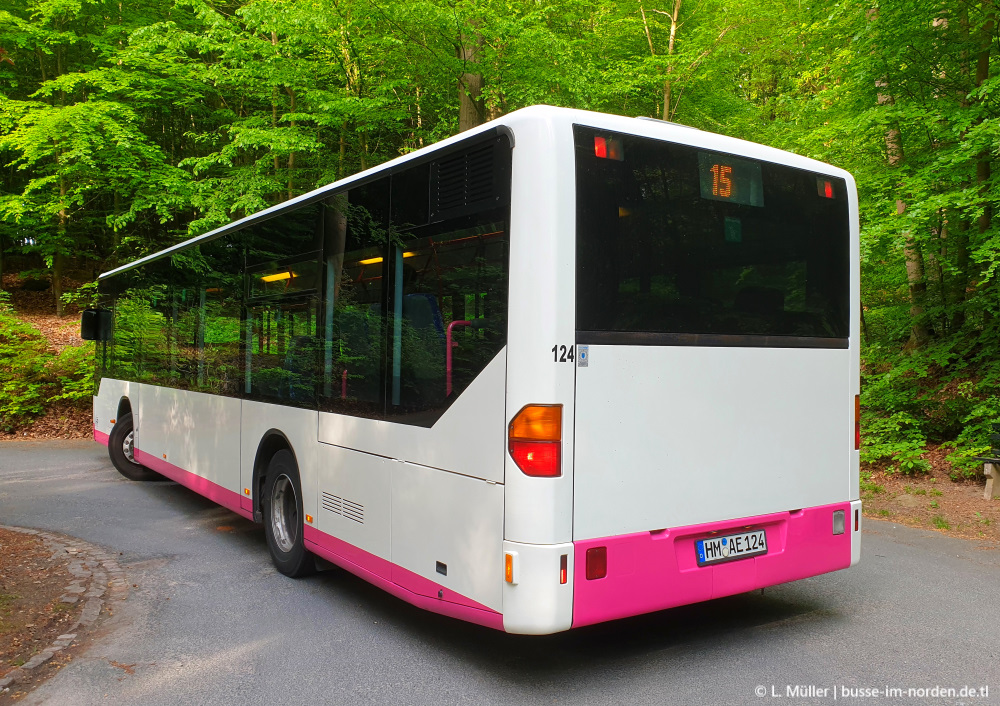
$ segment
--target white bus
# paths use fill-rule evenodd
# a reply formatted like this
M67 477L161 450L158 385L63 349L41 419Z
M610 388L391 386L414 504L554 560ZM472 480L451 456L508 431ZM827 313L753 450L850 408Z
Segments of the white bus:
M84 313L84 335L99 341L94 433L125 477L171 479L264 526L273 562L284 575L303 576L319 556L419 607L512 633L543 634L734 594L852 566L860 556L858 211L855 183L846 171L775 149L660 121L534 106L296 198L100 276L103 306Z

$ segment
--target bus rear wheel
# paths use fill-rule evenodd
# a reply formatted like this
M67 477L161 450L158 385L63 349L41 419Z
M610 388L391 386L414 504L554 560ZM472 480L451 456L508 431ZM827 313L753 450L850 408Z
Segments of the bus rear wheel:
M160 475L136 462L134 458L134 432L132 414L121 415L110 432L108 445L109 455L114 466L124 477L136 481L145 481L163 479Z
M269 549L275 567L283 574L290 577L300 577L315 573L315 559L304 546L303 525L303 510L300 479L296 463L290 451L280 449L272 458L268 466L262 499L265 531Z

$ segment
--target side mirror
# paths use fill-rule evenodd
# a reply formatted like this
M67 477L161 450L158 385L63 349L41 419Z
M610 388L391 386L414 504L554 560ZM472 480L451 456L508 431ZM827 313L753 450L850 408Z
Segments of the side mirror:
M112 312L104 309L87 309L82 312L81 321L81 338L84 340L103 341L107 341L111 339Z

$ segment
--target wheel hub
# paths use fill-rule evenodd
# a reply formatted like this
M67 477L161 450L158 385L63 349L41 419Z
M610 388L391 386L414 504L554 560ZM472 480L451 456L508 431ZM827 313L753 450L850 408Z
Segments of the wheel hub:
M124 438L122 444L122 451L129 462L135 463L134 454L134 431L130 431Z
M282 552L289 552L293 549L298 529L297 501L293 484L287 475L282 474L275 482L272 490L271 501L271 526L274 539Z

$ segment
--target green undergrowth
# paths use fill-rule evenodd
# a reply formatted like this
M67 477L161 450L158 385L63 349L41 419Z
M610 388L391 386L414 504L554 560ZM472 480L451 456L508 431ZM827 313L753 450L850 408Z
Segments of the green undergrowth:
M93 345L67 346L58 354L52 352L43 336L30 325L18 318L9 303L9 294L0 290L0 431L9 433L27 424L44 413L50 405L62 401L74 405L85 406L93 392Z
M912 476L930 471L930 462L923 456L929 444L939 444L947 451L953 480L976 477L982 464L974 458L989 453L991 426L1000 421L1000 359L995 354L997 346L984 332L972 337L956 337L912 351L901 351L897 345L868 344L862 352L862 437L861 460L866 463L888 463L887 470Z

